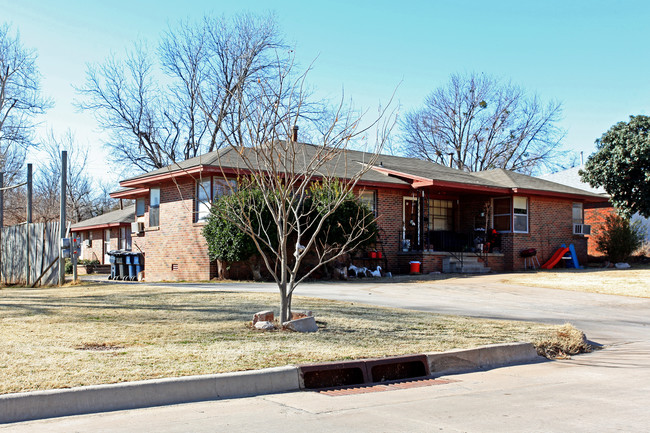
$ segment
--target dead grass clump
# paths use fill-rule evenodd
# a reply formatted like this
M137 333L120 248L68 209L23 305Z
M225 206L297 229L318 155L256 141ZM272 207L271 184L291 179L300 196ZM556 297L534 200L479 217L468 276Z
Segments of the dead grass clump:
M551 329L539 339L534 342L538 355L543 356L549 359L570 359L570 355L575 355L581 353L590 353L594 348L588 342L584 333L567 322L566 324Z

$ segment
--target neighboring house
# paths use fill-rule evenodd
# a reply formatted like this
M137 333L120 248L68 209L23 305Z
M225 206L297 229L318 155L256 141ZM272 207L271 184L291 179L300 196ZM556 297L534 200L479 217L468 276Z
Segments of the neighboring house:
M586 203L584 210L584 223L591 226L591 234L588 243L588 254L591 256L602 256L603 254L597 251L595 239L604 228L607 216L615 214L615 210L609 200L609 196L603 187L595 188L591 187L588 183L583 182L578 172L585 167L582 165L554 173L540 176L540 178L565 185L599 195L604 198L602 202ZM640 221L645 228L646 232L645 241L647 245L650 241L650 220L635 213L631 219Z
M382 252L389 270L395 273L408 273L410 261L421 261L423 272L448 270L451 262L476 260L496 271L524 269L524 260L518 255L522 249L536 248L540 263L548 259L562 243L574 243L581 261L587 258L587 242L585 237L574 233L575 218L585 205L602 201L601 196L563 185L500 169L476 173L469 173L418 159L381 155L375 166L363 176L358 185L358 195L375 211L381 231L377 249ZM209 212L207 201L217 198L229 189L224 180L224 174L234 182L238 174L245 174L239 153L229 149L223 149L121 181L122 190L112 193L111 197L137 200L134 220L133 248L144 252L146 257L146 279L151 280L207 280L216 276L216 264L209 261L207 245L202 233L205 219ZM347 164L332 164L330 168L340 178L346 178L345 170L370 160L370 154L357 151L346 151ZM307 159L315 154L316 146L299 143ZM485 238L486 228L498 231L498 238L488 245Z
M109 259L108 252L114 250L125 250L130 251L132 246L131 237L131 223L135 221L135 210L134 206L129 206L124 209L113 211L76 223L71 226L71 231L74 235L79 237L81 246L79 258L87 260L97 260L102 264L110 264Z

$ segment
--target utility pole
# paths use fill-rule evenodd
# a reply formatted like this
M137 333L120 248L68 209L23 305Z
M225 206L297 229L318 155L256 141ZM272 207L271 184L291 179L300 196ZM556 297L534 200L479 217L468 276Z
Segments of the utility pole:
M26 215L27 219L26 224L26 287L29 287L30 283L30 275L31 271L30 260L30 251L31 247L30 242L30 234L32 219L32 164L28 162L27 167L27 206Z
M2 245L2 231L4 227L3 213L4 209L4 201L3 203L4 197L4 172L0 172L0 284L4 283L4 276L2 262L2 255L4 252Z
M66 236L66 199L67 177L67 151L63 150L61 153L61 175L60 198L60 235L61 241L59 251L59 285L63 285L65 282L65 260L62 254L62 250L63 240Z

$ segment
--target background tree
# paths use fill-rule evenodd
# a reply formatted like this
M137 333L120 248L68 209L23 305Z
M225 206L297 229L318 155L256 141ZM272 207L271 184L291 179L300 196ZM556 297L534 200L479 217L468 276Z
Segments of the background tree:
M584 170L579 171L583 181L587 182L593 187L603 187L610 196L610 200L616 209L624 215L628 217L637 212L646 218L650 217L650 116L630 116L630 122L620 122L611 127L601 138L596 141L597 151L588 158Z
M295 288L321 266L333 261L366 241L370 235L368 228L375 218L361 218L354 220L340 242L323 242L321 235L327 231L331 217L347 200L363 174L370 170L388 136L393 124L392 115L380 125L381 116L370 123L367 128L360 127L361 118L341 103L334 108L332 115L313 120L317 125L308 126L308 118L302 116L302 107L306 105L304 88L305 74L295 78L291 68L283 65L276 67L277 78L252 83L252 92L236 92L237 106L242 108L236 134L226 137L227 148L219 154L223 166L239 165L241 172L240 181L237 187L240 191L258 191L265 206L252 206L248 200L256 194L235 195L240 201L229 205L221 214L252 239L270 276L278 285L281 301L281 320L285 321L290 317L291 301ZM302 144L292 138L292 126L301 118L301 127L315 131L322 130L324 118L332 120L320 137L312 137L313 145ZM350 143L366 135L370 128L376 128L377 141L369 154L351 153L347 150ZM328 192L324 194L311 193L315 185L319 185ZM310 263L306 270L300 268L308 256ZM250 209L250 212L237 212L238 209Z
M18 33L13 33L7 24L0 24L0 171L4 172L4 185L12 185L20 182L24 175L23 169L26 151L36 145L34 141L34 130L37 116L42 114L51 106L51 102L42 96L40 90L40 74L36 64L36 51L24 47L21 42ZM5 192L5 223L14 224L25 221L25 191L13 189Z
M645 234L644 228L639 220L632 222L628 219L615 214L606 216L605 228L596 237L597 250L607 256L610 261L615 263L622 262L629 258L635 251L641 247Z
M237 134L240 116L245 108L238 106L242 99L235 96L252 90L251 83L271 80L273 71L279 61L276 50L283 45L273 17L258 17L251 15L241 15L231 19L206 17L200 25L186 22L168 30L160 43L158 60L154 58L143 44L137 45L121 60L113 56L102 64L89 66L85 85L78 89L84 99L78 104L81 108L93 111L100 125L111 133L111 139L105 144L110 148L113 161L123 168L147 171L218 149L227 137L232 141L241 141Z
M106 200L103 189L97 186L95 180L88 172L87 162L88 156L88 146L84 146L77 142L72 132L69 130L58 138L51 130L41 146L44 157L34 176L34 188L33 213L35 221L57 221L60 217L61 150L67 151L67 180L66 213L68 220L73 223L99 215L114 208L116 200Z
M468 171L478 171L497 168L502 168L529 174L545 168L554 168L562 154L559 150L564 134L557 125L561 112L561 104L556 102L542 103L537 96L529 97L521 88L482 74L459 75L454 74L446 85L435 90L426 97L422 108L407 113L401 122L405 153L410 156L428 160Z

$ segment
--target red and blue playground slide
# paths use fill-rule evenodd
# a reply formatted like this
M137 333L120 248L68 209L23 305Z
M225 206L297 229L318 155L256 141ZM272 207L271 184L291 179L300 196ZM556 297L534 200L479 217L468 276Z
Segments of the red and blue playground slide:
M565 244L562 244L560 248L556 251L550 259L541 266L542 269L552 269L558 262L564 258L568 260L566 264L567 267L572 267L578 269L582 268L581 267L578 262L575 248L573 244L571 244L567 248Z

